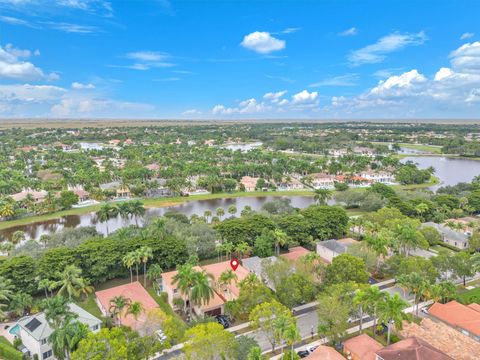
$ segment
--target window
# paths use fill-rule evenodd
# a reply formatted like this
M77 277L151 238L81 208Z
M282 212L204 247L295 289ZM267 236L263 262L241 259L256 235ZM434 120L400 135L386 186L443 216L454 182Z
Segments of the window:
M52 354L52 350L50 350L48 351L43 353L42 355L42 359L46 359L52 356L53 352Z
M91 327L92 332L93 331L98 330L99 326L98 324Z
M47 343L47 339L45 338L43 339L41 339L41 345L45 345Z

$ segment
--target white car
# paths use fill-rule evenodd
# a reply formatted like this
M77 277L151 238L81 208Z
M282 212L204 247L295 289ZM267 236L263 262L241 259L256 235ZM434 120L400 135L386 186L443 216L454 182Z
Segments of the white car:
M429 313L427 308L422 308L421 311L422 312L425 314L429 314Z
M161 329L160 329L156 331L155 332L155 333L158 339L162 344L167 338Z

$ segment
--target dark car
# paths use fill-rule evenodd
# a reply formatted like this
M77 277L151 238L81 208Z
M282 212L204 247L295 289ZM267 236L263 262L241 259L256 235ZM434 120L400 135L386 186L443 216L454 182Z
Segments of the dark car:
M218 323L222 325L225 329L230 327L231 326L231 322L228 317L229 316L223 315L219 315L215 317Z
M310 355L310 352L307 350L300 350L302 351L298 351L297 354L300 358L305 358Z

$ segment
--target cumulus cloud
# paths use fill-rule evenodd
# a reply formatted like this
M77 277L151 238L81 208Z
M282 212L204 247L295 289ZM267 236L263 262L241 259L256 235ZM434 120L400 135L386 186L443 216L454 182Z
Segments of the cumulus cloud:
M423 75L419 73L416 69L414 69L400 75L390 76L387 80L378 82L380 83L370 91L372 95L373 94L384 97L385 96L401 96L407 92L413 87L419 84L426 82L427 78Z
M471 43L467 43L463 45L451 53L450 57L452 65L457 71L468 73L480 73L480 41Z
M32 63L24 59L40 53L38 51L32 52L29 50L18 49L9 44L4 47L0 46L0 78L16 79L29 81L41 79L54 80L58 79L58 75L54 73L46 74Z
M268 32L262 32L256 31L245 36L241 44L245 48L254 51L261 54L268 54L272 52L281 50L285 48L286 42L283 40L278 39L274 37Z
M350 28L345 30L337 34L340 36L353 36L358 34L358 29L356 27L352 27Z
M467 32L463 33L460 37L461 40L464 40L474 37L475 34L470 32Z
M316 103L318 98L318 92L314 91L315 92L309 92L306 90L304 90L292 96L292 103L295 104L309 104Z
M415 46L422 45L427 39L426 34L422 31L418 33L395 33L387 35L381 38L375 43L351 52L348 57L349 62L354 66L358 66L364 64L370 64L383 62L390 53L395 52L410 46Z
M80 90L89 89L94 89L95 87L96 86L90 83L88 83L86 84L77 82L73 82L71 86L74 89Z

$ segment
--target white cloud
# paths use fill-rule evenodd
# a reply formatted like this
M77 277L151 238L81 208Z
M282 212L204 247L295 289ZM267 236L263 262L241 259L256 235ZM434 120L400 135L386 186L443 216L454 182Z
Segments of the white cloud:
M203 113L200 110L196 109L189 109L187 110L183 112L182 111L182 115L189 116L196 115L200 115Z
M337 34L340 36L353 36L358 34L358 29L356 27L352 27L350 28L345 30Z
M263 98L272 102L277 103L281 101L281 98L288 92L285 90L281 91L275 92L271 92L264 94Z
M30 27L36 27L27 21L19 18L8 16L0 16L0 21L7 23L11 25L20 25Z
M295 104L309 104L316 103L318 98L318 92L314 91L315 92L309 92L306 90L304 90L292 96L292 103Z
M73 82L71 85L72 88L75 89L79 90L90 89L94 89L95 87L96 86L90 83L86 84L77 82Z
M283 40L278 39L274 37L268 32L262 32L256 31L247 35L246 35L241 43L241 45L247 49L252 50L258 53L263 54L268 54L272 52L281 50L285 48L286 42Z
M379 63L385 60L387 54L397 51L409 46L417 46L423 44L427 39L426 35L423 31L418 33L396 33L390 34L381 38L375 43L364 47L358 50L353 51L349 54L348 59L351 64L355 66L366 64Z
M479 41L471 43L467 43L463 45L451 53L450 55L452 66L458 71L468 73L480 73L480 42Z
M290 27L285 29L280 32L282 34L288 34L295 33L301 30L301 28L297 27Z
M87 34L91 33L95 33L99 31L99 30L96 26L82 25L77 24L62 22L44 22L43 24L47 25L51 28L57 30L58 30L69 33Z
M153 51L139 51L127 53L124 57L135 61L132 65L109 65L109 67L124 68L143 71L148 70L152 68L158 68L171 67L175 66L175 64L167 61L172 57L169 54L161 52Z
M309 87L335 86L353 86L357 85L358 78L358 74L347 74L343 75L326 78L315 83L309 85Z
M49 85L14 84L10 85L0 85L0 102L14 102L19 103L23 102L30 103L40 103L48 101L53 101L57 99L67 92L67 90L60 87Z
M136 51L138 52L133 52L127 53L125 57L129 58L134 60L146 62L155 62L164 61L169 58L169 55L165 53L153 51Z
M30 62L22 60L22 58L27 58L33 55L30 50L25 50L14 48L12 44L7 44L4 48L0 45L0 78L16 79L29 81L41 79L54 80L58 79L58 75L54 73L46 74L39 68ZM39 54L36 50L33 54Z
M443 67L438 70L439 71L435 74L434 79L436 81L440 81L453 76L454 73L453 72L450 68Z
M400 96L402 95L411 88L418 84L426 82L427 80L425 76L421 74L415 69L414 69L397 76L390 76L387 80L378 82L380 83L370 91L373 94L381 96Z
M470 32L466 32L464 33L460 36L461 41L462 40L468 39L474 37L475 34Z

